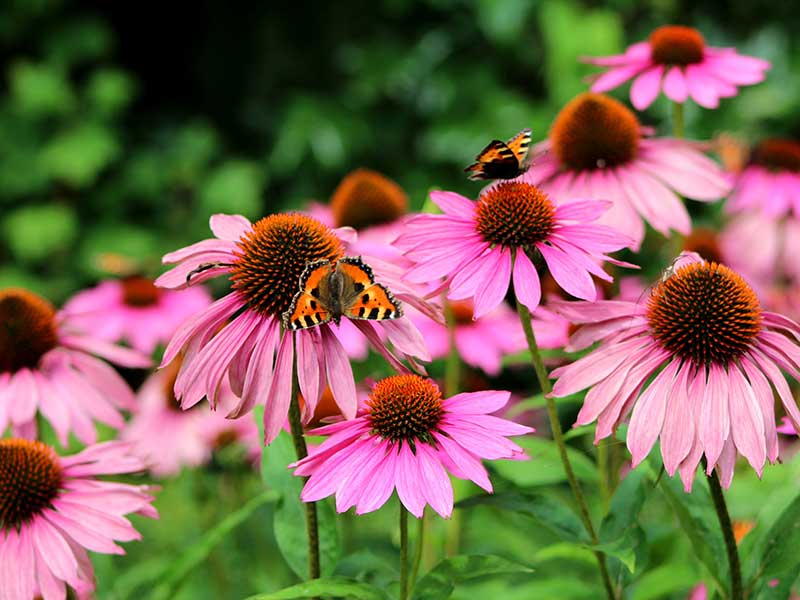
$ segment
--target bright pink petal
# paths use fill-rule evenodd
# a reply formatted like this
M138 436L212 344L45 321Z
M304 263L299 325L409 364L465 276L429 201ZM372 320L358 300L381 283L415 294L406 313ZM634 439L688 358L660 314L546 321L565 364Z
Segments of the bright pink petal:
M541 253L551 274L561 288L571 295L586 300L595 300L597 292L591 277L587 271L577 266L574 258L559 248L543 244L535 245Z
M643 110L650 106L659 94L661 79L663 75L664 67L659 65L649 68L637 77L631 87L630 96L633 106L638 110Z
M665 95L671 100L678 103L682 103L686 101L688 97L688 88L687 83L681 68L677 66L674 66L669 69L665 78L663 87Z
M355 384L352 368L345 352L338 340L328 327L323 326L321 330L327 377L332 392L337 405L346 419L353 419L356 413L357 403Z
M473 219L476 203L454 192L442 191L435 190L430 192L430 197L433 202L447 214L460 217L467 219Z
M513 275L514 290L517 300L524 304L532 313L538 306L541 299L541 286L537 271L531 262L524 250L519 249L515 257Z
M240 215L218 214L211 215L209 223L211 230L217 238L234 242L238 241L243 234L252 229L252 224L248 219Z

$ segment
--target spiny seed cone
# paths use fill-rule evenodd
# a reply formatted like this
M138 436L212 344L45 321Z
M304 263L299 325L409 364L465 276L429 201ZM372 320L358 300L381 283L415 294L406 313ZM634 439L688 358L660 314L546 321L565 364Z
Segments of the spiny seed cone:
M237 258L230 273L233 287L245 297L253 310L266 314L279 316L288 309L295 294L299 288L299 280L308 262L324 259L335 261L343 255L342 243L331 230L315 219L305 215L291 213L271 215L256 222L251 230L238 241Z
M544 192L534 185L523 182L512 181L494 185L481 194L476 207L476 222L477 230L487 242L508 247L527 247L547 239L555 225L555 207Z
M0 439L0 530L16 527L28 521L50 506L53 500L57 497L62 481L62 470L57 457L53 450L43 442L18 439Z
M751 347L761 329L761 309L755 293L739 275L724 265L706 262L690 264L681 268L655 287L648 302L647 317L653 337L668 351L699 366L715 364L724 366L737 359Z
M660 27L653 31L650 36L651 56L654 62L667 65L678 65L682 66L699 63L703 60L705 44L702 34L694 28L682 26L669 25Z
M769 139L761 142L756 148L753 153L752 160L754 163L774 171L787 170L795 173L800 172L800 144L792 140L780 139Z
M407 441L413 448L416 441L431 443L433 439L432 434L436 429L443 413L441 391L431 380L415 375L396 375L382 380L376 384L369 396L369 418L374 432L383 438L396 442Z
M57 346L58 341L55 311L50 303L37 295L21 288L11 288L0 291L0 372L15 372L23 368L35 368L43 355Z
M561 163L569 169L580 170L619 166L628 163L636 157L641 134L639 122L634 113L617 100L601 94L585 93L576 97L563 108L556 118L551 128L550 137L553 152Z
M337 227L348 226L359 229L391 222L405 214L408 209L408 197L398 184L378 172L362 168L349 173L340 183L331 199L331 209Z

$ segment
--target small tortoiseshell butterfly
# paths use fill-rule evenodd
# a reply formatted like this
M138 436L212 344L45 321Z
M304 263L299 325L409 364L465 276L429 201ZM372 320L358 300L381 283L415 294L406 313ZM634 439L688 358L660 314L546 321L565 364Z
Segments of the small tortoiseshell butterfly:
M529 149L532 133L531 129L526 128L506 142L494 140L487 145L476 157L476 162L463 170L469 173L468 178L472 180L512 179L524 173L530 165Z
M285 327L290 330L306 329L332 321L338 325L342 316L352 319L367 320L382 320L399 318L403 315L401 305L383 285L375 283L372 269L358 257L343 257L333 264L328 260L320 260L307 263L299 283L300 289L294 297L289 309L283 313L283 322Z

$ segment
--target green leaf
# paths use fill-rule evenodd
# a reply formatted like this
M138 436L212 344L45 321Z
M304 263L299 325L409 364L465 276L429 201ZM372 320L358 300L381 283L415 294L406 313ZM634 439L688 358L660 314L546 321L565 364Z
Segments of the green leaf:
M533 569L498 556L486 555L462 555L443 560L417 582L412 596L413 600L443 600L450 597L457 584L474 578L491 575L530 574Z
M563 502L539 493L499 493L492 495L479 495L471 497L457 504L457 508L467 508L479 505L485 505L516 512L533 518L564 540L574 542L588 542L586 534L582 524L576 514L566 507Z
M603 553L614 557L620 560L631 573L635 572L636 562L636 554L632 537L624 536L611 542L594 545L586 545L585 547L590 550L597 550Z
M68 113L75 107L76 101L68 80L64 72L49 65L42 64L18 63L12 67L10 75L11 92L16 106L22 113L35 117L43 117Z
M108 115L116 114L127 106L133 98L135 90L135 85L131 77L123 71L115 69L103 69L94 72L88 83L86 92L87 96L94 106L102 113Z
M720 590L725 590L728 570L724 541L710 495L704 486L695 485L691 494L685 493L680 480L662 477L659 486L679 521L682 529L689 539L694 553L706 568Z
M754 580L779 578L778 576L796 572L800 566L800 554L798 550L800 546L800 494L785 508L769 530L757 539L751 554L760 558L752 578Z
M601 541L608 542L620 538L636 521L646 499L646 473L642 470L632 470L625 478L618 487L611 501L608 512L601 523L599 534Z
M676 594L688 591L697 581L697 571L683 562L673 562L668 564L660 566L645 573L637 583L632 598L636 600L655 600L661 598L674 598Z
M83 187L92 184L103 169L116 159L120 151L119 143L110 129L99 125L84 124L57 135L51 139L44 149L41 158L43 165L53 178L59 179L77 187Z
M338 598L350 598L356 600L387 600L389 597L385 592L374 586L341 577L330 577L317 579L295 585L272 593L250 596L245 600L289 600L322 596Z
M212 529L205 533L200 540L190 545L188 549L171 564L159 585L155 589L150 597L156 600L173 598L176 587L189 572L205 561L214 548L228 536L230 532L247 520L258 508L267 503L278 499L278 494L271 489L255 497L238 510L230 514Z
M78 219L73 209L68 206L57 204L34 206L23 206L9 213L2 223L4 234L9 247L15 256L21 260L35 262L51 258L54 253L68 249L78 235Z
M241 214L250 218L258 216L261 212L261 194L265 178L263 173L254 162L239 160L232 160L221 165L212 171L201 187L200 192L201 211L205 219L208 214L219 212Z
M524 448L532 461L498 461L492 464L492 468L506 479L521 487L530 487L546 485L565 481L566 477L560 457L558 448L553 440L534 436L528 436L521 438L516 438L515 442ZM584 454L572 448L568 448L568 455L573 467L576 476L579 480L594 483L598 480L597 470L591 460Z

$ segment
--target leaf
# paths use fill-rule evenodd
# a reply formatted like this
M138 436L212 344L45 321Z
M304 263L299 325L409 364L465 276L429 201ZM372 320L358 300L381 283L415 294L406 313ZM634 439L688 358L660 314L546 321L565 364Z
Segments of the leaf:
M110 129L98 125L84 124L59 134L52 138L44 148L41 157L42 164L52 177L66 182L77 187L84 187L92 184L103 169L116 159L121 149L118 141Z
M784 510L766 533L759 537L754 546L752 554L760 559L753 575L753 581L765 579L769 580L790 573L796 573L800 565L800 554L798 550L800 546L800 495L798 495Z
M60 70L44 64L18 63L12 67L10 75L11 92L16 106L21 112L34 117L42 117L67 113L73 109L77 103L66 74Z
M705 487L695 485L691 494L685 493L679 480L668 478L662 478L659 485L688 538L695 554L706 568L720 590L727 590L726 583L728 570L724 541L722 535L709 493Z
M201 187L200 192L200 207L203 215L218 212L241 214L252 219L261 213L261 194L264 183L265 177L262 171L255 163L242 160L229 160L213 170Z
M498 461L492 464L493 469L503 477L520 487L534 487L565 481L566 477L557 446L553 440L534 436L528 436L514 440L526 450L532 461ZM598 476L595 466L589 458L579 451L568 447L568 455L573 467L576 477L580 480L593 483L597 482Z
M644 574L638 582L633 594L633 600L655 600L661 598L673 598L678 593L687 591L693 586L697 579L696 571L688 565L682 562L673 562L653 569Z
M490 575L529 574L534 571L530 568L498 556L486 555L463 555L451 557L442 561L417 582L412 596L413 600L443 600L450 597L455 588L456 584L475 578Z
M509 510L532 517L541 524L549 529L563 540L574 542L588 542L583 526L578 517L561 501L539 493L501 493L493 495L479 495L471 497L457 504L457 508L467 508L479 505L493 506L505 510Z
M601 524L599 534L601 541L608 542L619 538L635 523L646 499L646 489L645 485L646 473L642 470L634 470L628 473L618 487L610 503L609 510Z
M23 206L9 213L2 224L5 237L12 252L18 259L35 262L51 258L54 253L68 249L78 235L78 219L73 209L68 206L56 204L34 206Z
M94 72L87 85L86 95L97 109L102 113L108 115L116 114L127 106L133 98L135 90L135 85L132 79L126 72L115 69L102 69Z
M341 577L330 577L307 581L272 593L250 596L245 600L289 600L322 596L341 598L351 598L355 600L386 600L390 597L382 590L372 585Z
M185 576L204 561L218 544L223 541L230 532L247 520L258 508L267 503L277 500L278 495L275 491L269 490L252 499L241 508L226 517L212 529L205 533L198 541L191 544L185 552L176 559L169 567L160 584L155 589L150 597L156 600L172 598L176 587Z
M616 541L594 545L586 545L585 547L590 550L596 550L619 559L632 574L635 570L636 564L636 556L633 539L627 535L614 540Z

